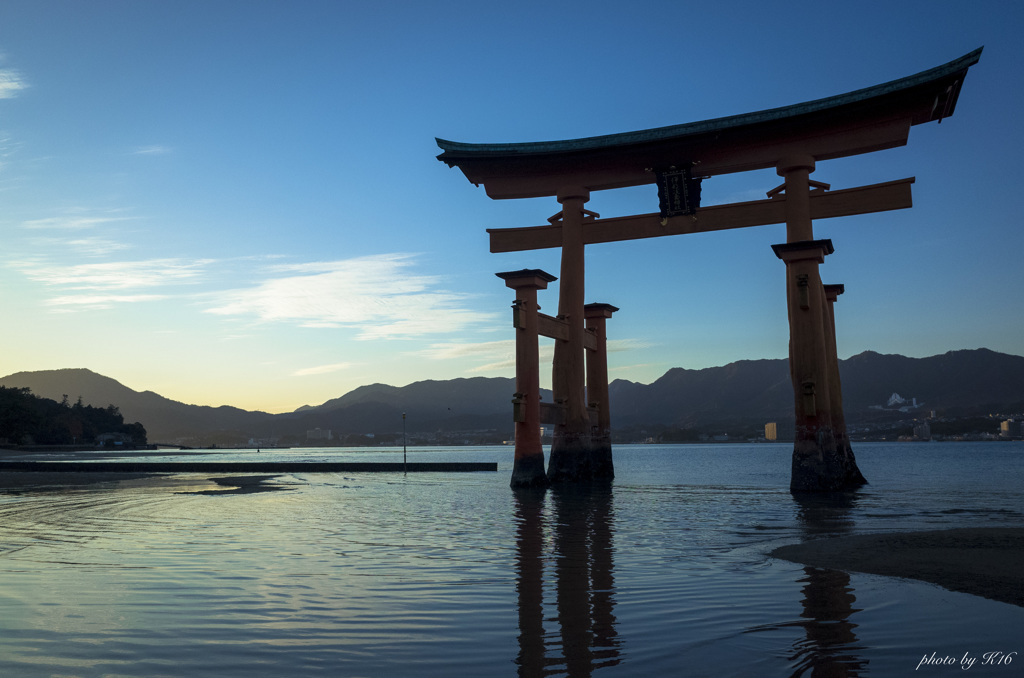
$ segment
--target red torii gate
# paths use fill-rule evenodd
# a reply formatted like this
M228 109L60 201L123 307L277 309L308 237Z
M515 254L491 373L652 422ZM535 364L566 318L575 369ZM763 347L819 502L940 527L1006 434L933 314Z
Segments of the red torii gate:
M832 305L840 289L822 284L817 268L834 249L830 240L815 240L812 223L816 219L911 208L911 178L837 191L808 177L818 162L906 145L911 126L952 116L966 72L980 59L980 48L956 60L907 78L833 97L765 111L643 131L562 141L500 144L470 144L437 139L441 161L459 169L494 200L554 196L563 209L544 226L489 230L492 253L561 247L558 329L553 366L553 393L563 412L556 427L547 476L543 475L543 453L537 436L517 437L514 486L612 477L611 450L603 431L595 430L587 406L587 393L602 386L587 383L584 357L588 334L585 326L584 245L782 223L787 224L787 241L772 248L786 264L790 337L789 361L794 391L796 426L791 482L791 491L840 490L865 483L848 442L842 410ZM699 179L773 167L785 181L764 200L699 208ZM583 208L592 191L658 183L661 212L605 219ZM520 302L520 293L531 286L533 296L555 278L539 270L500 274L517 292L517 304L527 309L529 293ZM517 384L519 413L532 419L521 423L539 430L539 389L530 378Z

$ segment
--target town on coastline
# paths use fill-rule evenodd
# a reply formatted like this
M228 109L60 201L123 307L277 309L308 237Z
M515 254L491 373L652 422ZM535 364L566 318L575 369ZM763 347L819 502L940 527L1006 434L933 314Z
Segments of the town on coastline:
M146 441L145 428L135 428L135 437L120 431L105 431L92 437L85 436L68 442L40 442L48 439L27 434L15 439L0 434L0 449L16 449L24 451L94 450L153 450L161 447L231 449L273 449L311 447L434 447L512 444L509 432L497 429L438 430L434 431L343 433L317 428L306 431L304 436L246 437L238 433L218 436L192 436L154 443ZM909 442L1024 441L1024 413L961 417L939 417L928 415L874 422L860 422L850 427L851 442ZM627 428L616 431L612 439L616 444L692 444L793 442L792 422L768 422L759 430L756 424L738 424L727 426L683 428L676 426ZM541 440L550 445L552 434L551 426L543 426Z
M0 447L30 449L150 449L154 446L205 449L502 445L513 443L512 379L479 377L417 382L399 387L377 384L362 387L324 403L278 414L223 407L188 405L153 393L132 390L115 380L82 368L21 373L0 378ZM1024 358L977 348L921 359L865 353L843 361L846 418L851 442L1024 440ZM791 442L794 438L793 399L785 360L758 360L696 370L673 368L651 384L616 379L610 393L613 411L612 444ZM552 426L541 424L543 444L552 444Z

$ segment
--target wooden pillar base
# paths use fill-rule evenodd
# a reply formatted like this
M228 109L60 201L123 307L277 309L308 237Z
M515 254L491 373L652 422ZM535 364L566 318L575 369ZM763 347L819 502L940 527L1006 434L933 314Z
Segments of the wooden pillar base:
M586 436L568 433L560 434L556 432L551 448L547 477L551 483L570 482L587 482L597 480L614 480L614 467L611 441L608 436Z
M544 457L542 449L540 453L516 458L514 464L510 485L513 488L546 487L549 483L544 467Z
M593 480L594 476L591 436L574 432L556 430L551 447L547 477L552 483L561 482L580 482Z
M868 482L861 472L856 462L855 456L848 438L844 430L837 439L837 454L840 460L837 464L845 468L845 482L846 486L851 488L858 487L868 484Z
M591 440L591 477L594 479L614 479L614 469L611 439L607 436L594 436Z
M821 429L813 430L798 425L792 461L790 491L795 493L845 491L855 489L867 483L856 463L852 450L849 445L837 444L834 431Z

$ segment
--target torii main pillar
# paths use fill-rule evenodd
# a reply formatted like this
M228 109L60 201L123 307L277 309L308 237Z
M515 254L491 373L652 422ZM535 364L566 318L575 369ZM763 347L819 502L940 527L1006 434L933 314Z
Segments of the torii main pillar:
M792 492L842 490L856 487L865 483L849 446L842 414L834 325L829 302L818 269L825 256L834 252L831 240L815 240L810 213L810 173L816 168L813 156L789 156L778 162L777 171L785 180L787 243L773 246L774 253L786 263L788 313L790 329L789 364L795 399L795 436L790 488Z
M587 409L584 335L586 330L584 317L585 279L583 224L585 215L583 205L590 199L589 191L579 188L563 188L556 197L563 207L561 214L561 267L558 310L558 316L568 324L568 339L556 341L554 349L552 387L554 400L564 408L564 420L555 427L549 460L548 477L552 482L589 480L594 478L597 470L593 465L590 417Z

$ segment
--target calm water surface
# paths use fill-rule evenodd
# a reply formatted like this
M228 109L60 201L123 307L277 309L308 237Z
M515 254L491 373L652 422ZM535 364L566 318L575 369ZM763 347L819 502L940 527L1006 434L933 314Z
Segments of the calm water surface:
M872 485L848 497L800 503L787 491L791 445L620 446L615 449L617 479L606 491L514 493L509 488L512 448L409 449L410 461L499 461L498 474L299 474L279 476L268 483L284 490L241 494L195 494L220 487L198 474L69 487L0 492L0 676L682 676L889 676L959 674L960 666L917 666L924 655L980 657L985 651L1024 652L1024 609L915 582L811 568L771 559L765 553L783 543L843 534L969 526L1024 526L1024 444L1020 443L857 445L858 462ZM316 450L210 453L211 458L401 461L402 450ZM973 666L972 673L1024 674L1024 655L1009 666Z

